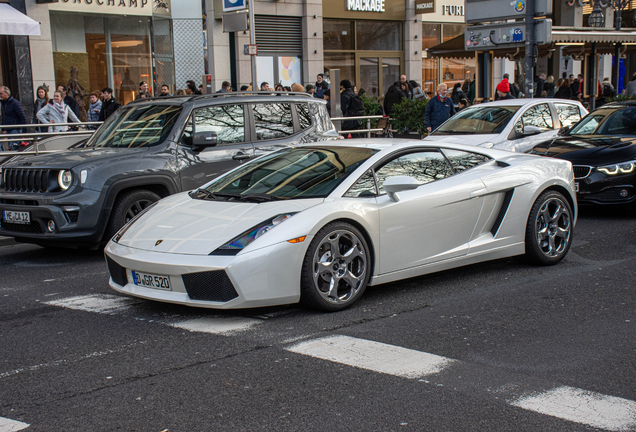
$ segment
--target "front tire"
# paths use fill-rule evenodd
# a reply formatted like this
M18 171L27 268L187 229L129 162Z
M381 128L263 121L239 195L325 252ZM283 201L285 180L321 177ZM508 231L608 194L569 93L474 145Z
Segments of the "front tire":
M350 224L342 222L334 222L325 226L316 234L309 247L303 263L301 282L301 303L310 308L329 312L342 310L348 308L360 298L364 292L371 272L371 261L368 247L365 239L358 229Z
M104 236L103 241L107 242L128 222L147 207L160 199L159 195L151 191L143 189L137 189L125 193L117 198Z
M546 191L539 196L532 207L527 223L525 241L525 257L528 262L537 265L554 265L563 259L568 252L572 242L573 234L573 213L570 205L561 193L554 191Z

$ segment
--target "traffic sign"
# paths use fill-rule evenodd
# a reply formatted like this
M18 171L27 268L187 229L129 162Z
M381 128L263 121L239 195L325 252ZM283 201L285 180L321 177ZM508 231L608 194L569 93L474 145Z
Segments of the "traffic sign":
M240 10L245 9L247 8L246 1L247 0L223 0L223 12L228 12Z
M465 0L465 21L468 23L478 23L498 21L508 19L514 19L525 18L526 12L527 0ZM547 16L552 14L552 0L529 0L535 2L535 17Z
M523 46L526 40L525 32L526 28L525 22L515 22L513 23L473 26L465 28L465 49L469 51L476 51ZM552 23L551 19L543 19L541 20L535 20L535 42L540 45L551 43L552 29Z

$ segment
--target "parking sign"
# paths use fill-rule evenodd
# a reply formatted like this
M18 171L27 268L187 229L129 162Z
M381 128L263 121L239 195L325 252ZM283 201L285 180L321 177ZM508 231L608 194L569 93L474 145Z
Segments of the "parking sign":
M223 12L228 12L240 10L245 9L247 8L246 4L246 0L223 0Z

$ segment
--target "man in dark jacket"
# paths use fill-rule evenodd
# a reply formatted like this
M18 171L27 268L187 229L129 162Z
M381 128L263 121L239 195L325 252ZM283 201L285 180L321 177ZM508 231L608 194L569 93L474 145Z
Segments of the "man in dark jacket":
M511 91L511 87L508 81L504 79L497 85L496 90L498 98L496 99L498 100L517 99L510 93Z
M121 105L115 99L112 95L113 91L112 89L107 87L102 90L102 95L103 101L101 110L99 114L99 121L104 121L118 109Z
M11 93L9 88L5 86L0 86L0 98L2 122L0 123L4 126L20 125L27 124L27 120L26 115L21 103L11 96ZM2 128L2 134L17 134L23 132L23 128ZM19 142L9 142L9 150L19 150ZM0 151L4 151L4 145L0 142Z
M398 82L396 82L389 87L385 96L383 104L384 104L384 111L386 115L391 116L394 105L401 103L402 99L407 96L401 90Z
M80 109L79 105L74 96L73 95L69 95L67 94L68 90L67 86L61 85L59 86L58 87L58 91L62 92L62 95L64 103L69 106L69 107L75 114L79 119L80 113L79 115Z
M425 112L425 124L426 122L428 132L430 133L436 129L453 115L455 114L455 109L452 100L447 95L448 90L446 84L438 84L437 91L437 95L429 100Z
M360 114L351 112L352 108L353 99L358 96L353 92L353 86L350 80L345 79L340 82L340 86L342 92L340 96L341 100L341 107L342 115L345 117L355 116ZM360 120L347 120L342 122L342 130L357 130L360 126Z

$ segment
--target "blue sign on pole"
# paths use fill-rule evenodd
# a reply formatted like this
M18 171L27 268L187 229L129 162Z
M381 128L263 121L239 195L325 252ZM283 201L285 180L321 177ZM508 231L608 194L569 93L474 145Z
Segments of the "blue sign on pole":
M246 4L246 0L223 0L223 12L228 12L240 10L245 9L247 8Z

